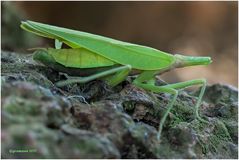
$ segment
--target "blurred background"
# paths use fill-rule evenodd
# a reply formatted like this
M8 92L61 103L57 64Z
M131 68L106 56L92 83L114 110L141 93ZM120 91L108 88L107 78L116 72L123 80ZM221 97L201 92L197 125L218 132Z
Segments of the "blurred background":
M55 25L110 37L120 40L152 47L170 53L174 54L178 53L186 55L201 56L211 56L214 62L208 66L201 66L179 69L166 73L160 77L171 83L199 78L206 78L210 84L215 83L226 83L238 87L238 21L238 2L160 2L71 2L34 2L21 1L17 2L1 2L1 23L1 40L2 50L6 50L15 51L23 53L31 53L26 49L36 47L51 47L54 41L41 38L21 30L19 27L21 20L31 20Z

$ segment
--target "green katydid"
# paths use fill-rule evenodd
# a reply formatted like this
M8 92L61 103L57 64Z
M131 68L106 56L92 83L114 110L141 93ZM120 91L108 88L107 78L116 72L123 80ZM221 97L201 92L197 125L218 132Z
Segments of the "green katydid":
M207 65L212 62L210 57L197 57L178 55L172 55L153 48L135 44L124 42L101 36L88 33L54 26L31 21L26 21L21 23L21 27L25 30L44 37L55 39L55 49L51 48L47 49L41 49L36 51L33 57L36 60L58 71L70 74L74 74L81 77L70 78L56 83L59 87L73 83L85 83L97 79L104 79L110 86L115 86L124 80L129 75L135 74L139 76L132 82L135 86L157 93L161 92L164 93L168 93L173 95L172 101L168 104L167 109L164 115L161 119L158 132L158 140L160 137L164 123L178 96L178 90L195 85L202 85L195 108L195 117L202 121L207 122L200 117L198 112L205 89L206 85L206 79L198 79L172 84L167 84L163 86L155 86L155 76L175 68L197 65ZM62 42L71 47L70 49L61 49Z

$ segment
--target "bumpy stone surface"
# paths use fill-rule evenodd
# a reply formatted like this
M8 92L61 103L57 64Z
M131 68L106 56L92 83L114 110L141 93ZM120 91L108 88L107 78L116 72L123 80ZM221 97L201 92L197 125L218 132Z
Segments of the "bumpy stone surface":
M57 81L65 77L65 75L48 68L39 65L32 61L30 56L22 56L14 53L2 52L1 78L2 134L2 158L106 158L216 158L237 158L238 152L238 121L237 117L238 111L238 90L230 86L219 84L212 85L207 87L203 103L200 108L200 114L202 118L207 120L210 123L204 123L195 119L194 114L194 108L196 101L195 95L199 92L190 93L182 91L177 99L177 102L170 113L167 119L163 129L160 141L157 140L157 130L161 119L171 99L169 94L155 94L145 91L130 84L130 76L126 81L114 88L111 88L101 81L93 81L86 84L78 85L70 85L62 88L58 88L53 84Z

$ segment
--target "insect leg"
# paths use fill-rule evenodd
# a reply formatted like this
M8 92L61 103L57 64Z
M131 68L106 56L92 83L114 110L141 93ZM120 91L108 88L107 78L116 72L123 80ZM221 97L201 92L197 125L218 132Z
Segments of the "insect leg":
M176 89L182 89L193 86L194 85L202 85L198 98L195 108L195 115L197 119L203 122L208 123L208 122L200 117L199 112L199 108L201 104L202 98L205 92L206 86L206 80L204 79L196 79L194 80L187 81L183 82L180 82L178 83L165 85L165 87L168 87Z
M168 115L174 104L176 100L178 95L178 91L175 89L169 87L159 86L155 86L154 84L150 83L145 83L141 82L136 79L134 82L135 85L141 88L145 88L144 89L152 91L156 93L169 93L173 95L173 97L172 101L168 104L167 109L164 114L160 121L159 129L158 130L157 139L160 140L161 133L163 128L163 126Z
M116 73L122 71L131 69L131 66L129 65L124 65L126 66L115 67L117 68L110 69L106 71L101 72L87 77L81 77L71 78L66 80L60 81L56 83L56 86L61 87L69 84L76 83L84 83L100 78L110 75L114 73Z
M158 134L158 139L160 139L161 131L162 133L162 128L167 117L175 102L178 95L178 93L177 89L181 89L195 85L202 85L202 87L199 95L198 100L196 104L195 111L196 118L197 118L201 121L208 123L208 122L204 120L200 117L198 112L204 92L205 92L206 84L206 80L204 79L199 79L183 82L161 86L155 86L154 84L146 82L151 79L152 79L152 76L154 76L154 72L152 71L145 71L147 72L143 72L138 78L137 77L133 83L137 86L138 86L147 90L149 90L158 93L160 92L173 94L173 98L171 102L168 106L166 111L160 122Z
M131 66L127 65L129 66L124 69L120 71L119 71L113 75L105 78L103 79L106 80L109 85L113 87L114 86L115 86L124 80L128 75L131 70Z

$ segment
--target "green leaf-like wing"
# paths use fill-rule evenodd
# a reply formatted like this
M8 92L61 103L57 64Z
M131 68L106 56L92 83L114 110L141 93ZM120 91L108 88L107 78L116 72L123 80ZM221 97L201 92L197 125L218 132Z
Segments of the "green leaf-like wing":
M171 65L175 60L174 56L158 50L153 48L148 47L134 44L120 41L105 37L84 32L58 27L31 21L22 22L21 27L28 31L47 38L57 39L63 42L73 48L80 48L82 47L90 51L100 55L106 58L123 65L130 64L133 68L141 70L155 70L165 68Z

